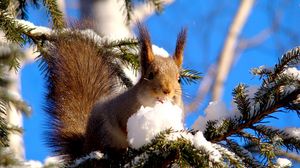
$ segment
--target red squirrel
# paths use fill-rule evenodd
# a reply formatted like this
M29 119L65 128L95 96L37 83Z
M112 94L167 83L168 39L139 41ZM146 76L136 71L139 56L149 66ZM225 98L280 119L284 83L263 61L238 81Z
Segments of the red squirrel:
M47 105L46 110L51 119L49 132L47 140L49 144L53 147L55 154L64 156L67 159L72 160L96 150L104 152L111 150L123 150L128 147L126 126L128 118L133 114L136 113L141 106L154 106L155 102L168 100L177 105L183 107L181 95L182 90L179 81L181 67L183 59L183 51L186 39L186 30L182 30L178 35L175 52L173 56L168 58L157 56L152 52L152 45L148 31L143 25L138 26L139 33L141 77L137 84L120 94L116 94L118 79L117 74L119 70L115 62L114 53L106 50L98 46L93 39L88 38L79 33L70 33L66 35L57 35L51 42L51 46L45 57L49 87L47 98Z

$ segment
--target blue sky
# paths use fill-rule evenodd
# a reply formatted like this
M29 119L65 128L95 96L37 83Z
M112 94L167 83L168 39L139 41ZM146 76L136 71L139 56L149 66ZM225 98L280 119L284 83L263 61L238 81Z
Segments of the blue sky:
M167 6L162 14L150 17L145 23L149 29L153 43L166 49L169 53L173 53L177 34L183 26L188 28L188 38L185 52L184 67L186 67L197 70L205 75L207 69L211 64L216 62L218 54L220 51L229 25L233 16L237 9L239 0L223 1L176 0L173 4ZM275 64L283 51L286 51L299 44L299 39L300 32L295 30L299 27L300 5L300 1L295 0L286 5L279 0L272 1L272 9L276 9L273 13L269 11L268 4L270 1L266 0L262 0L257 2L241 35L242 38L249 38L269 27L271 21L274 14L280 14L280 19L285 28L293 31L277 31L257 47L245 50L235 61L225 86L224 100L230 107L232 89L239 83L245 83L249 85L260 85L259 79L253 77L250 73L251 68L263 65L271 66ZM38 63L33 63L25 67L22 71L21 81L22 87L22 95L25 101L32 106L33 111L30 117L24 119L26 158L43 161L45 157L50 155L50 151L45 144L45 137L43 133L46 127L47 119L42 108L45 103L45 83L38 67ZM286 125L288 120L288 126L300 126L298 117L292 113L286 114L280 113L275 116L282 118L278 121L271 120L270 126L282 127ZM37 25L48 26L48 21L47 16L44 9L29 8L29 20ZM185 85L183 91L191 97L185 99L186 102L191 101L196 94L199 83L195 84ZM70 17L74 19L78 18L78 12L72 7L76 6L76 1L67 0L68 13ZM199 114L203 114L203 108L208 104L207 99L203 106L200 107L198 111L188 116L187 122L187 126L190 126ZM297 32L293 37L296 39L290 39L286 36L294 31ZM216 11L211 13L212 9Z

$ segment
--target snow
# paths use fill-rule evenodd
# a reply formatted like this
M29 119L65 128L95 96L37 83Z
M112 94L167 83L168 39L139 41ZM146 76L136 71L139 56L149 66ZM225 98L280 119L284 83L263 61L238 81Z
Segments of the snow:
M141 75L142 74L138 71L134 70L134 69L133 67L129 67L124 65L122 69L123 69L123 71L127 77L131 80L133 85L137 84L140 79Z
M281 73L286 75L290 77L291 77L296 80L300 81L300 70L299 70L295 67L290 67L288 68L287 68ZM290 85L282 86L280 91L287 94L292 92L297 89L298 86L296 86L293 84Z
M213 101L215 102L210 102L208 106L204 111L205 112L205 116L199 116L198 118L192 127L193 127L193 129L202 131L204 132L206 128L205 129L207 121L212 120L222 120L226 118L230 117L236 114L228 110L224 102L222 101Z
M61 165L63 162L62 158L58 156L53 156L49 157L49 156L45 158L44 163L45 166L57 165Z
M163 103L157 102L154 107L146 107L142 106L137 112L128 119L127 125L128 137L128 141L133 148L139 148L145 144L149 143L158 133L167 129L171 128L174 130L184 130L183 119L183 113L181 108L176 105L173 105L171 102L167 101Z
M255 112L259 110L260 106L260 103L259 102L255 102L254 97L255 99L255 93L258 91L259 87L257 86L250 86L246 88L246 92L250 102L250 113L251 115Z
M263 71L268 72L273 72L273 67L267 67L264 65L260 66L258 68L254 68L251 70L253 74L257 75L255 74L261 74Z
M225 104L223 101L216 101L214 102L210 102L208 106L205 110L206 118L210 120L214 120L222 118L229 117L230 115L230 113Z
M162 57L169 57L169 53L164 49L152 44L152 49L154 54Z
M80 33L86 37L93 40L97 43L101 43L100 44L110 39L108 38L110 37L100 37L94 30L90 29L84 29L86 30L81 30Z
M206 128L206 123L209 121L219 120L218 124L222 124L222 121L227 118L239 117L241 114L238 109L236 104L232 101L232 106L230 110L226 107L226 104L222 101L212 101L214 102L210 102L206 109L204 110L205 114L204 116L199 116L195 122L192 127L193 129L202 131L204 132ZM258 88L257 86L250 86L246 88L246 92L248 96L250 103L250 114L252 114L260 108L260 104L259 103L254 101L255 93L257 92ZM268 102L271 103L273 102Z
M286 75L295 79L296 80L300 81L300 70L296 67L287 67L287 65L281 74ZM292 84L290 85L282 86L280 89L280 91L287 94L290 93L295 90L298 86ZM274 70L272 68L264 67L266 66L261 66L258 68L251 69L254 74L259 74L263 71L267 71L268 72L273 73ZM268 87L272 87L276 84L273 82L268 84ZM272 102L271 102L269 103L274 103Z
M12 167L17 168L35 168L52 167L62 167L63 163L63 161L60 157L56 156L51 156L53 157L47 157L44 161L44 166L43 163L37 160L32 160L24 161L24 162L20 160L20 161L25 164L23 164L15 166Z
M139 167L140 165L138 164L144 160L147 160L149 156L148 155L147 153L142 153L142 154L137 156L134 158L133 158L131 162L124 165L124 168Z
M94 151L89 154L85 156L75 160L73 165L69 166L69 167L73 168L77 167L84 162L91 159L98 159L98 160L104 157L104 154L99 151Z
M33 34L38 34L36 35L41 34L39 35L44 34L48 35L53 31L50 28L41 26L37 26L32 23L31 22L19 19L16 19L17 23L27 27L27 28L34 29L29 32Z
M24 164L26 168L42 168L43 166L41 162L40 161L32 160L28 160L30 161L26 161Z
M280 136L276 135L272 138L272 141L278 144L282 143L283 141L283 140Z
M300 128L292 127L288 128L285 128L285 131L289 136L294 137L300 140Z
M209 158L211 160L216 162L220 162L222 157L221 153L215 148L213 147L213 143L210 142L206 140L201 131L198 131L194 136L193 141L192 141L196 148L201 148L201 147L203 148L210 153Z
M217 144L214 144L206 140L202 132L200 131L196 132L196 134L194 135L190 133L188 133L184 131L176 131L178 132L173 132L166 138L170 141L174 141L178 139L179 138L183 138L190 141L195 147L199 149L203 149L209 153L210 153L209 158L211 161L216 162L220 162L222 157L221 153L214 147Z
M285 74L291 77L292 77L297 80L300 81L300 70L299 70L295 67L288 67L290 68L286 68L283 72L283 74Z
M128 141L131 147L137 149L148 143L159 133L167 129L172 128L172 132L168 135L167 140L172 141L176 140L179 138L184 138L190 141L195 147L199 149L203 149L210 153L210 160L215 162L219 162L222 156L220 152L212 145L216 145L206 140L201 131L199 131L194 135L185 131L184 132L183 116L183 112L178 106L174 105L170 102L165 102L163 103L157 102L154 107L141 107L138 112L131 116L128 121L127 125L128 137ZM216 115L210 114L212 118L216 118ZM209 114L211 109L209 109L208 112ZM220 111L221 109L216 108Z
M289 93L294 92L292 91L296 90L296 86L292 85L287 85L283 87L283 91L281 92Z
M193 129L195 130L199 130L204 132L206 129L206 124L208 120L203 116L199 116L192 126Z
M292 166L292 162L289 160L285 158L278 158L276 162L278 167L279 168L291 167Z
M258 90L258 86L250 86L246 88L247 94L249 98L249 99L253 99L255 96L255 94Z
M11 49L8 45L8 44L1 42L0 43L0 57L6 56L10 54L11 53Z

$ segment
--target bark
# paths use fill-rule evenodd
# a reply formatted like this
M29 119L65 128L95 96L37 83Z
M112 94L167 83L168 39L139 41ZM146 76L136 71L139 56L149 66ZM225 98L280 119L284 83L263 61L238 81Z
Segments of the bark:
M94 29L100 34L104 36L108 36L113 39L120 39L133 36L132 35L132 34L128 27L126 23L126 14L125 16L126 10L124 2L125 1L119 0L80 0L81 20L91 20L92 24L94 25Z

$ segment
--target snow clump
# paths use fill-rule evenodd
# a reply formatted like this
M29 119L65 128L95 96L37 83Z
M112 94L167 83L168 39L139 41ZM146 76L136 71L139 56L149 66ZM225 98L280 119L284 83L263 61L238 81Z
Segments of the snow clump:
M167 129L171 128L174 130L184 130L183 119L183 113L181 108L176 105L173 105L171 102L167 101L163 103L157 102L154 107L146 107L142 106L138 111L138 112L133 115L129 118L127 123L128 137L128 141L133 148L139 148L145 144L149 143L158 133Z
M292 162L289 160L285 158L278 158L276 162L278 166L278 168L282 168L291 167L292 166Z

